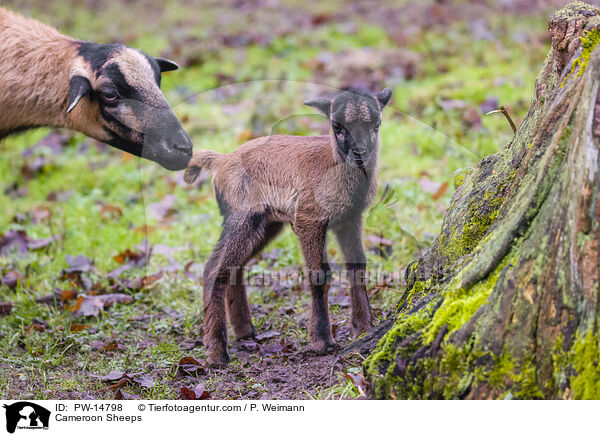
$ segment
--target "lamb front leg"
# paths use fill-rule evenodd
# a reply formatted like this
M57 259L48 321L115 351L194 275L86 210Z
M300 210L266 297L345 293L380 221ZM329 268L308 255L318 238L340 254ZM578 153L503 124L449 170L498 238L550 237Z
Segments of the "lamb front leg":
M355 221L335 230L336 236L345 259L346 264L346 268L350 283L351 303L352 316L351 321L353 333L357 337L371 329L373 320L371 309L366 288L366 257L363 246L362 237L362 222L360 217Z
M337 347L332 335L328 311L328 291L330 283L330 268L326 258L325 250L326 240L327 223L317 222L311 222L304 225L294 224L294 230L298 237L304 255L307 277L312 294L311 317L309 331L311 342L311 347L316 353L323 354L329 352Z

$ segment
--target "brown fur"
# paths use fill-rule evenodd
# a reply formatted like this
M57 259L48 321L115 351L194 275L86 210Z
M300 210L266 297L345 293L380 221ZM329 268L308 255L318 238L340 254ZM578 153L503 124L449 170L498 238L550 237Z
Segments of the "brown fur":
M87 45L89 53L103 50L103 46L80 41L61 34L51 27L0 7L0 58L2 62L0 72L0 139L12 133L38 126L63 127L75 130L129 152L155 161L169 169L181 169L185 167L191 154L192 141L179 123L161 92L155 70L164 67L164 71L174 70L177 66L169 61L148 57L138 50L113 44L100 68L91 64L82 54L82 47ZM102 103L101 90L109 86L114 88L114 79L109 72L102 69L107 66L116 66L122 76L118 79L135 91L135 97L123 97L118 104L109 105ZM78 79L83 86L79 94L73 91L73 78ZM169 64L161 67L162 62Z
M75 39L62 35L52 28L32 19L28 19L0 7L0 56L2 63L0 70L0 104L2 108L0 119L0 132L6 132L25 127L45 125L59 127L68 127L85 122L80 114L69 117L66 112L69 93L70 67L76 57ZM97 136L102 133L96 130Z
M204 337L209 364L219 366L228 363L226 320L227 313L237 339L255 334L241 272L247 261L266 246L288 222L299 239L305 261L306 273L312 295L311 319L309 329L312 347L317 353L324 353L336 346L331 331L328 312L328 294L330 271L326 254L326 235L329 228L335 233L345 258L351 285L352 327L356 336L366 332L372 326L372 315L363 278L366 262L362 241L362 213L376 193L376 179L375 174L379 144L378 125L370 133L374 150L363 168L348 165L335 145L333 133L329 136L302 137L281 135L254 139L228 155L200 149L194 153L185 174L185 180L190 184L204 167L213 174L213 185L224 220L222 234L205 267L203 291L204 295L205 323ZM362 122L371 122L371 117L365 115L368 107L356 106ZM387 89L383 105L387 104L392 92ZM347 113L353 112L352 105L347 104ZM327 110L334 105L322 104Z

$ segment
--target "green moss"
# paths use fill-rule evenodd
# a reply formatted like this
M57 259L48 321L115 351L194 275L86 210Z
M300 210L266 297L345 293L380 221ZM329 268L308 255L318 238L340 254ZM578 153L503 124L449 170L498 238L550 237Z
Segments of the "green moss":
M581 76L586 69L591 54L600 40L600 31L597 27L592 30L585 31L580 38L582 45L581 53L579 57L574 60L570 71L562 82L561 87L563 87L570 76L576 71L577 71L576 77Z
M463 227L456 226L445 232L440 235L438 250L441 255L449 258L450 263L453 263L463 256L472 252L482 239L499 214L499 210L504 201L505 189L513 180L517 171L511 170L501 183L497 184L493 191L486 191L481 202L472 204L467 211L468 220L467 218Z
M495 357L494 367L487 374L487 380L490 385L494 388L502 389L506 387L508 380L513 372L515 366L515 362L508 353L504 351L500 355Z
M494 288L503 270L511 263L515 261L519 251L515 251L510 255L506 256L493 272L489 275L487 279L479 282L470 288L465 289L459 287L461 275L459 273L455 280L449 284L443 294L444 300L440 307L435 314L424 334L424 343L430 343L434 340L437 333L444 325L448 325L448 330L447 335L459 329L470 319L486 300Z
M463 185L467 177L473 172L473 168L459 168L454 172L453 177L453 182L455 190L456 190L461 186Z
M441 356L439 360L439 376L435 377L437 387L441 390L443 397L448 399L457 398L462 398L473 383L479 383L482 374L476 374L473 370L475 365L475 361L484 354L475 347L470 344L460 347L450 343L443 346Z
M403 339L422 330L430 320L432 315L434 304L436 300L430 302L427 306L416 313L406 316L401 316L395 324L383 337L363 365L367 374L373 379L375 396L379 398L388 397L394 386L398 381L399 376L395 373L396 363L396 358L399 356L412 354L415 350L415 344L411 344L403 347L401 343Z
M537 376L536 367L532 362L534 357L532 357L523 362L519 372L512 377L517 387L514 394L515 398L520 399L542 399L544 396L537 381Z
M566 395L575 399L600 399L600 370L599 366L600 356L600 344L599 337L590 330L583 339L577 333L573 346L567 351L563 350L564 337L561 334L558 338L553 351L554 378L559 394L564 391L570 386L571 393Z

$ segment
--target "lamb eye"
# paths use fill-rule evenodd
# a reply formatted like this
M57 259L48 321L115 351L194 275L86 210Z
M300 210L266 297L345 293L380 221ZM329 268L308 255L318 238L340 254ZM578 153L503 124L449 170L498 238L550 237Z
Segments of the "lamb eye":
M333 126L333 129L336 134L342 133L344 129L342 125L336 122L334 122L332 126Z

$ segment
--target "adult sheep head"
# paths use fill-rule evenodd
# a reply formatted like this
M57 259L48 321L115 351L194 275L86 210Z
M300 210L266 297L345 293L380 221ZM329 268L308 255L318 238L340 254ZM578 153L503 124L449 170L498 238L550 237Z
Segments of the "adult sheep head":
M168 60L150 57L141 51L118 44L100 44L76 41L78 56L71 68L67 111L70 123L73 128L124 151L156 162L170 170L179 170L185 168L191 156L193 142L179 122L160 89L161 73L177 69L178 65Z

